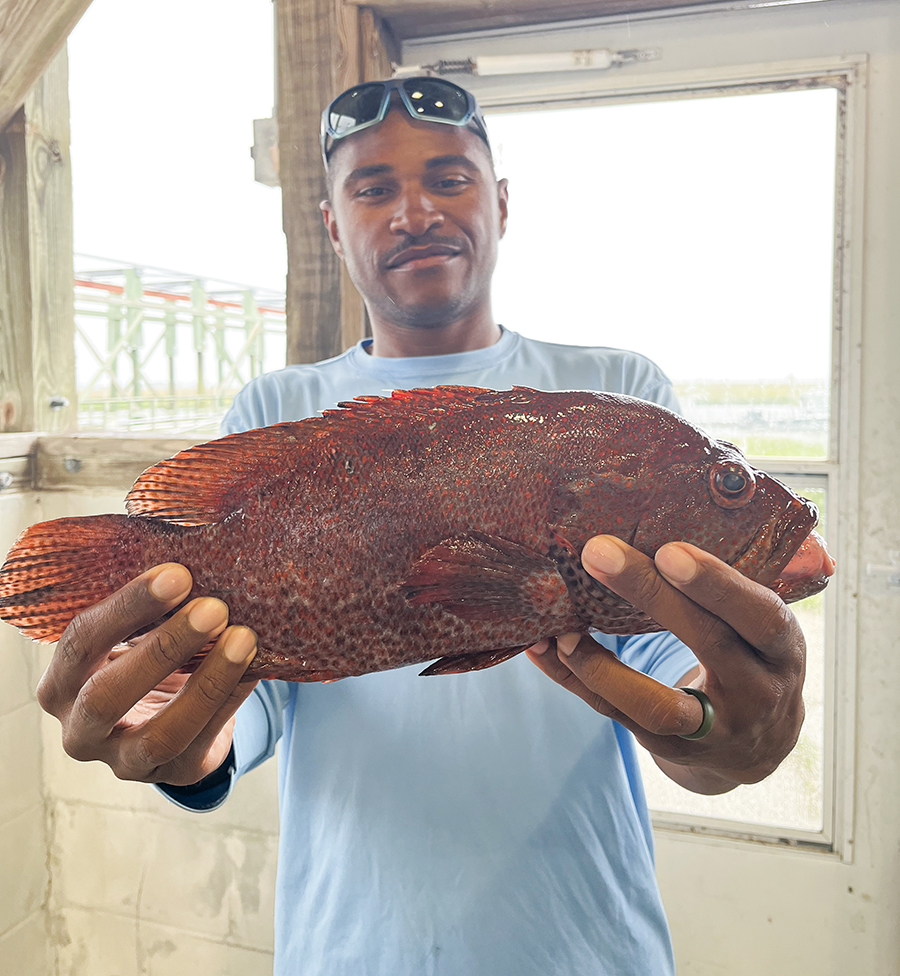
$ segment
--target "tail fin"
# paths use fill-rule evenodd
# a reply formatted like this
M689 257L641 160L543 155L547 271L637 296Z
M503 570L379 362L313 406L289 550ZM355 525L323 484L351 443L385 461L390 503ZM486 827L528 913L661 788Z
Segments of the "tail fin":
M83 518L65 518L39 523L27 529L17 540L0 571L0 618L15 626L32 639L48 642L57 640L75 615L110 594L116 587L112 580L123 559L123 545L132 535L128 517L119 515L103 515Z

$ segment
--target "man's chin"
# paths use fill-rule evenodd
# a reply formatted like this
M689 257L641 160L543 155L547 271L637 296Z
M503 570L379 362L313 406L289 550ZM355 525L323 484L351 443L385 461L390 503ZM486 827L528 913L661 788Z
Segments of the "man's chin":
M441 301L400 304L392 300L383 311L388 320L399 326L414 329L436 329L448 326L458 320L465 312L465 304L457 299L448 299Z

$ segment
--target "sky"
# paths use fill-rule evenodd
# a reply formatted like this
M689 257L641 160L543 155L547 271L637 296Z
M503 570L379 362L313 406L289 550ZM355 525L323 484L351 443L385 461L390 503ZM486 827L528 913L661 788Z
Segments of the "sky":
M527 335L551 341L632 348L651 356L675 379L771 380L789 377L824 381L829 371L836 97L830 89L487 115L500 175L510 179L510 224L495 277L494 310L498 321ZM279 190L253 182L252 119L271 116L274 93L272 0L95 0L69 40L75 251L283 291L286 263Z

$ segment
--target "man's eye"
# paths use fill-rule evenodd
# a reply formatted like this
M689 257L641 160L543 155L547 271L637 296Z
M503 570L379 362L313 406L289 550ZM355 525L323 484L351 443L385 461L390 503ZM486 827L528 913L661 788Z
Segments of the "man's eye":
M388 192L387 188L380 186L371 186L369 187L365 187L357 191L355 195L358 197L371 198L377 198L383 196Z
M470 181L462 177L447 177L436 182L435 186L440 189L455 189L467 185Z

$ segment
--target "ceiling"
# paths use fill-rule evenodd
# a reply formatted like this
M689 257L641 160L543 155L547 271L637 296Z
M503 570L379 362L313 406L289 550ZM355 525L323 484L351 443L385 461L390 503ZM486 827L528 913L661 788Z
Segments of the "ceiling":
M348 0L353 4L371 6L386 21L398 41L415 38L524 25L659 11L672 11L678 8L690 8L701 13L704 8L726 8L738 9L749 6L749 0L373 0Z

